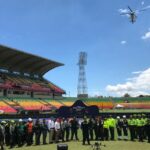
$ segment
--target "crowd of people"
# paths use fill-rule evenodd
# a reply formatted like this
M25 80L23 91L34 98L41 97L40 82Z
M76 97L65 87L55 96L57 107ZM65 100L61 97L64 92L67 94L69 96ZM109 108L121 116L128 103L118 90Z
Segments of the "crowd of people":
M99 140L103 141L106 140L116 140L116 136L118 140L128 140L135 141L137 138L141 142L147 140L150 144L150 119L143 115L132 115L127 119L125 115L121 117L119 116L115 117L115 118L110 115L109 117L101 117L101 116L94 118L86 118L81 119L75 118L55 118L57 119L51 118L46 120L44 119L38 119L34 120L30 118L26 121L21 119L17 120L1 121L0 126L0 145L2 150L4 149L4 145L9 146L11 149L15 146L21 147L21 146L25 145L29 146L33 144L37 145L44 144L50 144L55 143L75 140L79 141L78 132L80 128L82 132L82 144L85 145L85 142L90 145L90 141L94 140L98 141Z

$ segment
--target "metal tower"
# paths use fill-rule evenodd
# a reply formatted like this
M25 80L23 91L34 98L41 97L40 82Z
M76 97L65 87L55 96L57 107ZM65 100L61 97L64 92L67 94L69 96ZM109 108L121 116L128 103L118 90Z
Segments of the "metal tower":
M79 62L78 63L79 69L78 84L77 91L78 89L78 95L76 95L80 98L84 98L88 97L87 90L87 85L86 76L85 69L85 65L87 65L87 53L85 52L80 52L79 55Z

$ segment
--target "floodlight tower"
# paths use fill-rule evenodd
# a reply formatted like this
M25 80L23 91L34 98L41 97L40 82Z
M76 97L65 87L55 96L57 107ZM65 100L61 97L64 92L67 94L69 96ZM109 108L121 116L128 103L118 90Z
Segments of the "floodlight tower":
M78 89L78 95L76 95L80 98L84 98L88 97L87 90L87 85L86 76L85 69L85 65L87 65L87 53L85 52L80 52L79 55L79 62L78 63L79 69L78 84L77 91Z

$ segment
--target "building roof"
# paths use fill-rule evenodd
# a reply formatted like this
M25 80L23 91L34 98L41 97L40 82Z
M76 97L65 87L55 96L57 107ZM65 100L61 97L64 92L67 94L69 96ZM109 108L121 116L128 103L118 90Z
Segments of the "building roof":
M36 74L42 76L47 72L52 69L56 67L64 65L64 64L43 58L42 57L27 53L16 49L1 45L0 46L0 68L2 69L6 69L10 71L23 72L23 73Z

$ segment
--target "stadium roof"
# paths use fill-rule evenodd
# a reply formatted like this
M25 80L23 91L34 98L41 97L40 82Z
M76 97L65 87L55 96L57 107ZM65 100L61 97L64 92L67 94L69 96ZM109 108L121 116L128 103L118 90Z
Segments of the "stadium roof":
M0 68L2 69L6 69L12 71L27 73L31 74L35 74L43 76L45 73L54 68L60 66L64 65L64 64L43 58L42 57L31 54L11 48L1 45L0 46Z

